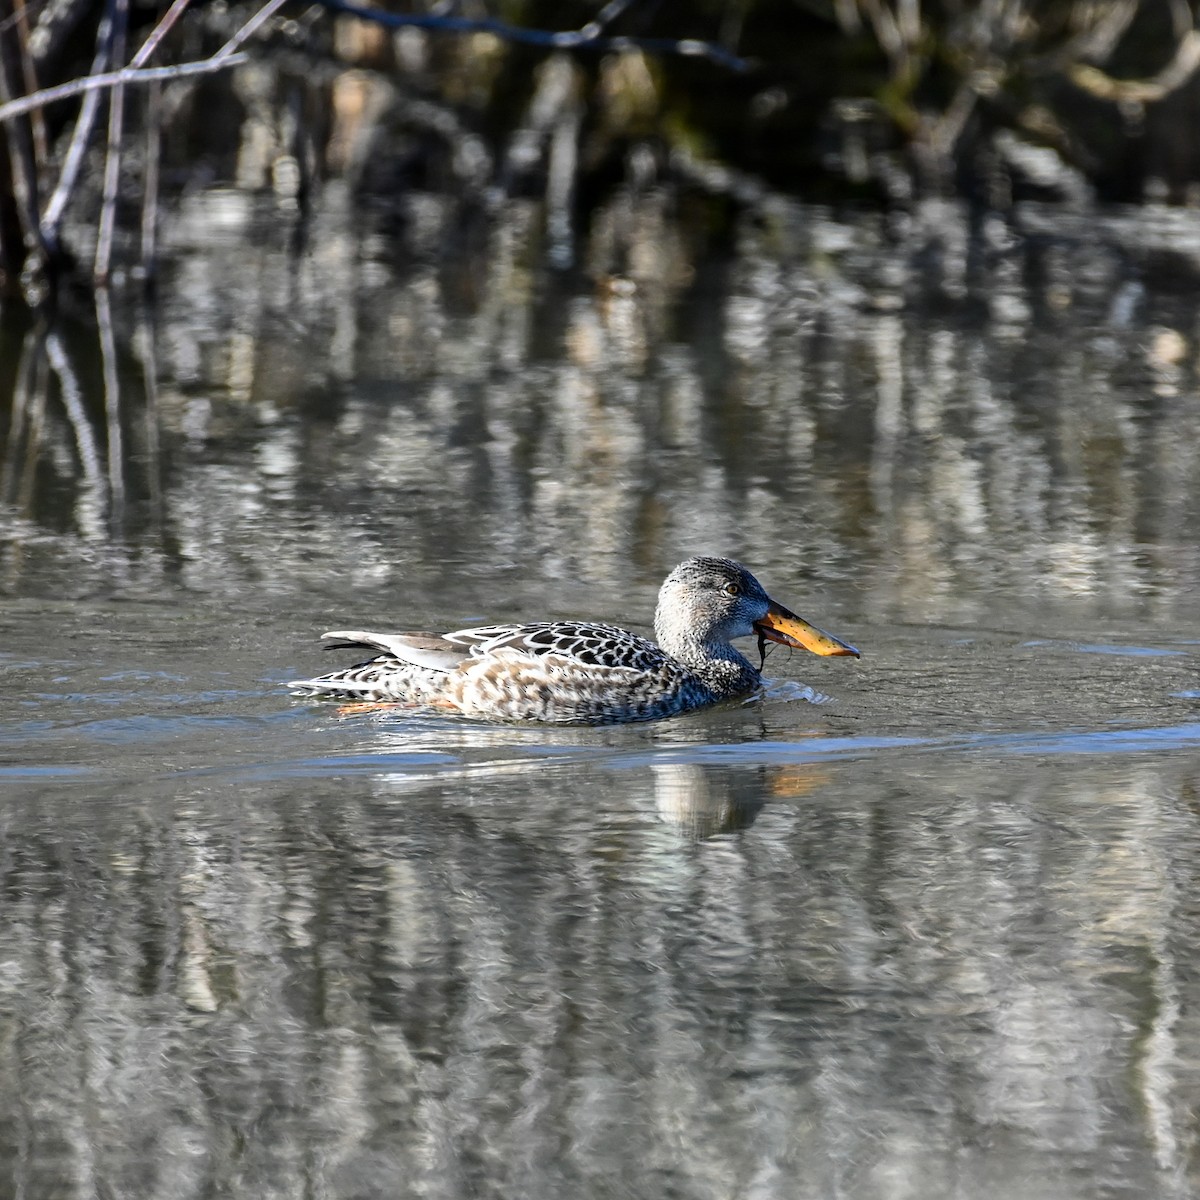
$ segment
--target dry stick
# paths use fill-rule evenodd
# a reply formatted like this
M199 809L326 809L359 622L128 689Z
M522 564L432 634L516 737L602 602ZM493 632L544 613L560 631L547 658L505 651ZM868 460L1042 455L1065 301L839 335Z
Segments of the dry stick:
M76 184L100 102L100 91L92 91L84 96L58 182L40 221L41 237L52 254L57 250L59 229L67 204ZM110 61L112 43L114 0L109 0L98 27L96 49L90 75L98 75Z
M29 121L15 123L7 132L12 193L15 208L20 225L27 258L32 259L36 274L45 263L46 253L40 234L38 215L37 172ZM8 99L15 95L15 86L20 71L14 60L9 42L15 34L11 29L0 35L0 102ZM0 113L7 106L0 103Z
M14 0L14 13L21 54L22 69L26 94L37 89L37 78L36 67L29 49L29 20L25 0ZM40 112L30 119L36 160L39 164L45 164L48 160L48 142L44 114Z
M68 203L76 185L100 102L100 91L92 90L85 94L58 183L41 219L41 231L43 239L52 252L57 247L59 229ZM187 7L191 0L175 0L131 62L131 68L142 67ZM106 9L97 34L97 49L89 76L100 75L110 58L113 24L112 18L113 6L110 2Z
M8 121L52 103L90 92L125 84L140 84L158 80L166 80L224 70L250 61L247 54L234 51L289 0L270 0L267 4L213 55L207 59L168 67L144 68L131 66L122 70L93 75L41 90L30 95L10 99L0 105L0 122ZM173 6L168 15L174 22L184 5Z
M130 68L78 79L0 104L0 122L8 121L46 105L89 92L112 87L118 84L139 84L204 74L227 69L251 61L247 53L235 53L219 59L215 56L208 59L165 67L134 69Z
M213 61L222 61L227 56L231 56L237 48L250 37L289 0L269 0L269 2L222 46L213 57Z
M166 34L172 28L189 4L191 0L174 0L173 4L164 15L131 61L130 66L136 68L143 66L153 53Z
M748 63L717 46L692 39L679 40L589 36L579 31L560 33L522 29L491 20L472 21L454 18L437 18L424 15L400 16L336 0L321 0L325 7L390 27L413 27L445 30L449 32L491 32L504 39L563 49L589 48L615 50L638 48L653 52L703 56L737 71L746 69ZM0 104L0 122L5 122L46 105L84 93L120 84L141 84L156 80L166 80L224 70L249 61L249 55L233 52L288 0L272 0L210 58L178 66L154 68L134 68L78 79Z
M100 94L97 89L85 94L60 179L42 221L43 237L50 241L56 241L58 228L67 203L74 188L99 104ZM131 69L141 67L148 59L188 5L191 0L176 0L147 39L130 64ZM98 76L108 61L112 26L112 5L106 9L97 38L97 52L89 76Z
M153 274L156 249L156 231L161 155L161 81L151 81L146 106L146 133L141 224L140 264L143 278L148 280ZM131 67L140 67L147 61L163 38L187 8L191 0L175 0L131 62Z
M93 280L97 285L105 286L108 282L119 179L125 92L124 85L118 84L112 89L110 97L108 136L99 229L93 271ZM125 51L129 0L113 0L113 59L118 62L123 60Z
M141 264L144 277L149 278L153 271L156 234L157 202L161 145L158 106L161 94L161 84L154 80L149 94L146 133L146 159L141 226ZM191 0L174 0L173 4L130 63L132 68L139 68L148 60L161 40L182 14ZM285 1L276 0L263 8L213 56L217 60L232 56L237 47L254 33Z
M1068 77L1079 87L1104 99L1133 104L1146 104L1158 101L1187 83L1200 67L1200 32L1192 29L1181 39L1172 60L1154 76L1147 80L1133 80L1115 79L1096 68L1086 64L1077 63L1068 70Z

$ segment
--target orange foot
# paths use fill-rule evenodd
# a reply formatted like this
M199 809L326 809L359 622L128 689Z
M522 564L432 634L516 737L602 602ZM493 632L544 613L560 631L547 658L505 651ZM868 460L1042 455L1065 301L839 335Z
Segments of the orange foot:
M398 708L412 707L401 702L355 702L339 706L336 711L338 716L360 715L372 712L383 712Z

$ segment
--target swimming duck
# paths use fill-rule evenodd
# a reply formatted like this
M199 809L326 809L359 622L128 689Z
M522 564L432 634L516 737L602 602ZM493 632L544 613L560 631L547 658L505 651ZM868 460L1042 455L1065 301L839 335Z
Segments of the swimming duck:
M761 653L765 640L803 648L820 655L860 655L855 647L815 627L771 599L757 579L741 563L722 557L692 557L675 568L661 586L654 622L657 643L612 625L589 621L547 621L524 624L497 624L442 633L335 631L323 635L332 648L361 648L376 652L373 658L352 667L287 685L304 694L328 695L368 702L398 702L442 708L476 718L575 724L606 724L663 718L750 693L761 685L761 672L731 644L733 639L758 635Z

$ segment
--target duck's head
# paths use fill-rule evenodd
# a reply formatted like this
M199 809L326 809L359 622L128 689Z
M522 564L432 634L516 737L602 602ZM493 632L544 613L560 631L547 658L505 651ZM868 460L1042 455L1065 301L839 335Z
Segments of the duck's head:
M716 557L690 557L674 569L660 588L654 626L660 645L674 655L680 646L697 643L714 648L738 638L755 635L824 656L841 655L859 656L858 649L816 627L770 598L760 583L745 567L732 559Z

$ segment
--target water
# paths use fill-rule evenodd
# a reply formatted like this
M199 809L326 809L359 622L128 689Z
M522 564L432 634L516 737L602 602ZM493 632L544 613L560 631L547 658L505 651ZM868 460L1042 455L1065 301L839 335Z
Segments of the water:
M536 266L537 213L517 206L466 240L451 208L414 195L401 232L353 226L331 205L299 260L241 197L196 197L169 232L174 257L152 312L117 303L110 354L86 314L0 333L0 379L12 395L0 433L0 1192L17 1196L644 1197L1185 1197L1197 1194L1200 675L1199 432L1189 219L1102 213L1081 229L1027 209L1009 243L954 211L922 212L905 228L798 208L758 214L719 255L648 197L620 199L596 221L589 277L547 275ZM282 682L329 666L320 631L584 614L645 628L665 570L700 549L742 557L782 602L864 649L861 662L774 653L765 696L666 722L597 730L493 726L402 711L356 714L286 695Z

